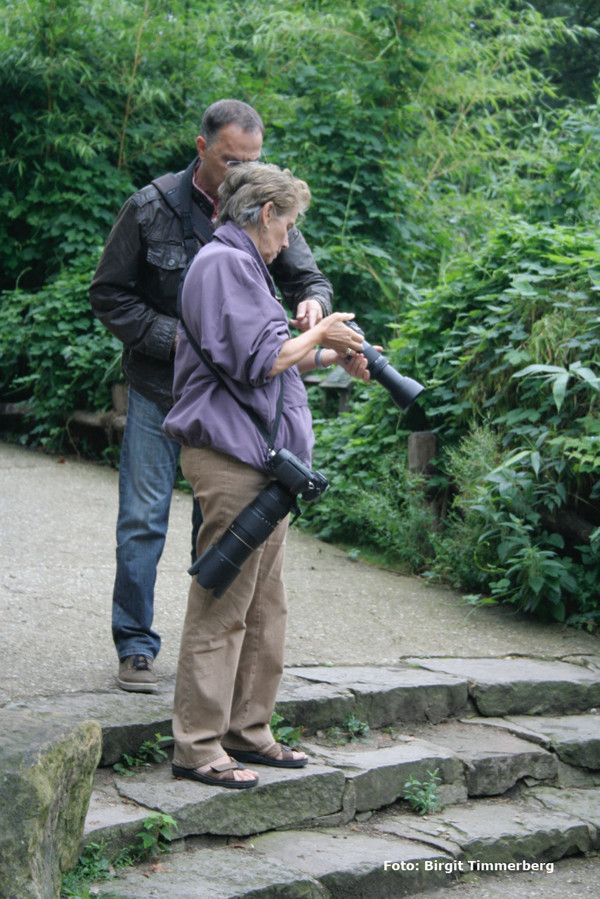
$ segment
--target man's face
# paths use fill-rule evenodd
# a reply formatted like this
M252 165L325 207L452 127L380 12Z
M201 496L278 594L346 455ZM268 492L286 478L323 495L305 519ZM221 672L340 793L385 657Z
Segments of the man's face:
M196 174L196 181L199 187L207 193L211 198L216 199L218 190L228 171L227 162L247 162L259 159L262 148L262 136L260 131L246 131L239 125L232 123L221 128L212 144L207 148L205 138L198 136L196 143L201 164Z

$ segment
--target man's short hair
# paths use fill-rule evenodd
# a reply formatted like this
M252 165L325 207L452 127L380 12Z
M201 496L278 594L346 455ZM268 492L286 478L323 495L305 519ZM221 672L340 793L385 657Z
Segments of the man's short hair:
M206 110L203 116L200 128L200 135L205 139L207 148L214 142L222 128L230 124L238 124L244 131L251 132L257 131L264 135L264 125L260 116L251 106L244 102L233 99L222 99L210 105Z

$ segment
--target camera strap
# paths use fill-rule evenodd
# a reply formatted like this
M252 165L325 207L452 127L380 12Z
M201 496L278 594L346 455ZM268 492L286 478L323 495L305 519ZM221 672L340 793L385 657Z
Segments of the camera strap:
M273 427L269 433L263 422L253 409L237 398L217 368L213 365L191 333L183 317L182 310L182 287L191 261L187 267L180 282L177 301L177 311L179 320L193 349L209 370L248 415L256 426L270 450L274 450L274 444L283 408L284 390L283 374L277 376L279 383L279 390Z
M211 241L214 229L210 220L209 202L206 198L206 209L199 208L198 202L193 202L193 175L198 162L196 157L180 175L167 174L154 179L152 183L172 210L180 219L182 223L184 245L188 263L194 257L197 251L196 239L202 246Z

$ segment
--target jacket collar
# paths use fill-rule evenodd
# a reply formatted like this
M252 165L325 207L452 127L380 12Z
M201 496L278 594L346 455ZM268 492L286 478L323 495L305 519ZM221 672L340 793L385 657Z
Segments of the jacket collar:
M213 236L213 240L216 240L226 245L243 251L252 256L259 266L264 276L272 296L276 297L276 292L274 283L267 267L250 235L242 228L231 221L229 221L217 228Z

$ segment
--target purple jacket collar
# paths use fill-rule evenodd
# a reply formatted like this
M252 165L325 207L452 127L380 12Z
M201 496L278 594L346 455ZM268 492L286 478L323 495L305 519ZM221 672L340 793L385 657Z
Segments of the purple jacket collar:
M276 291L274 283L269 271L253 240L245 230L233 222L229 221L217 228L213 236L213 240L217 240L224 244L246 252L254 258L258 263L263 273L267 284L272 295L276 298Z

